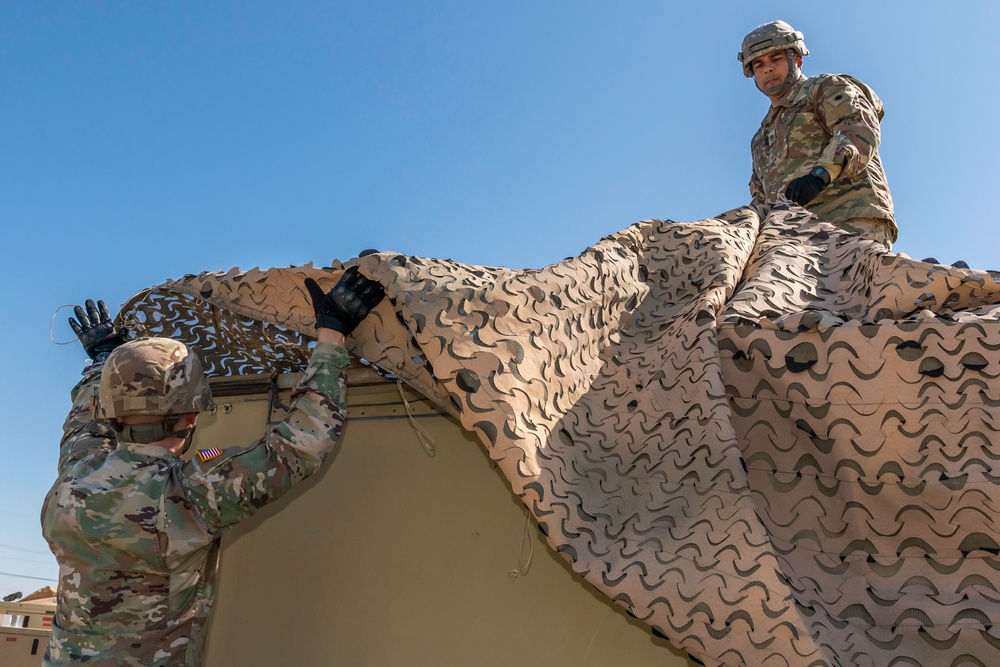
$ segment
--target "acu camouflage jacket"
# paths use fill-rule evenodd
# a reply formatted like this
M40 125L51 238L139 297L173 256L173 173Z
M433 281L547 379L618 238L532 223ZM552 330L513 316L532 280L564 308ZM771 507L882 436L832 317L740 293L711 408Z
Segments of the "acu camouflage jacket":
M817 166L825 167L832 181L807 208L822 220L836 224L859 218L879 219L887 223L894 241L896 232L892 200L878 152L880 137L880 121L884 115L881 101L870 87L850 76L825 74L807 78L802 76L775 106L770 107L751 143L753 170L750 182L750 191L755 204L776 202L793 179L807 174Z
M90 367L72 393L73 406L65 423L59 458L59 477L46 497L42 511L43 532L60 565L57 608L44 665L63 665L200 666L213 594L220 537L224 530L276 499L319 468L338 440L346 411L341 370L349 360L346 351L333 344L317 344L285 421L272 427L265 437L250 447L227 449L222 456L203 463L199 460L185 461L159 446L117 441L108 423L92 420L90 401L99 383L101 363Z

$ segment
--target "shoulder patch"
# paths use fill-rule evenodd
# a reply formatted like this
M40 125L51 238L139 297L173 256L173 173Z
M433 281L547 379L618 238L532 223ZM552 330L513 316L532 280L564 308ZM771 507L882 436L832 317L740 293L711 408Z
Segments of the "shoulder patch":
M197 454L199 458L202 462L206 462L215 458L222 455L222 450L215 448L208 448L210 449L198 450Z

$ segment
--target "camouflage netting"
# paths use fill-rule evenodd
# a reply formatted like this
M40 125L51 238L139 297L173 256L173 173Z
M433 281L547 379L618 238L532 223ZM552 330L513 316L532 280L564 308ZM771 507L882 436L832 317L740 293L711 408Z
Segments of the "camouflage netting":
M742 208L696 224L647 220L599 242L579 256L539 270L513 271L380 252L351 262L385 285L388 297L351 340L352 351L423 392L477 433L556 550L592 585L706 664L801 665L981 665L1000 648L998 509L1000 505L1000 339L999 275L911 260L795 211ZM301 280L309 274L331 287L342 266L204 273L147 290L125 305L124 315L156 334L176 337L197 347L211 375L302 370L313 314Z

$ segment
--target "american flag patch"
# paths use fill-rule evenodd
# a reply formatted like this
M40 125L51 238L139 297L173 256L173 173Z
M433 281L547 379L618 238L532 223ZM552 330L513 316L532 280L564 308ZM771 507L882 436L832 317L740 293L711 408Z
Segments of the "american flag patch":
M223 453L220 449L216 448L208 448L210 449L198 450L197 454L202 462L206 462L219 456Z

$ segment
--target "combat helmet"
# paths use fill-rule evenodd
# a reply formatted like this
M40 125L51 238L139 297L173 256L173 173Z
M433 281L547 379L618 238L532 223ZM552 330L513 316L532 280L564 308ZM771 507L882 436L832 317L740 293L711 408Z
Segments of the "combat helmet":
M753 60L772 52L780 50L791 50L799 56L807 56L809 52L804 42L804 37L802 33L793 29L788 23L778 20L758 26L744 37L738 59L742 64L744 73L747 78L752 78L753 74L751 67Z
M148 338L128 342L116 348L105 362L93 411L97 418L115 420L134 415L147 415L168 417L213 410L215 405L200 359L181 342L167 338Z

